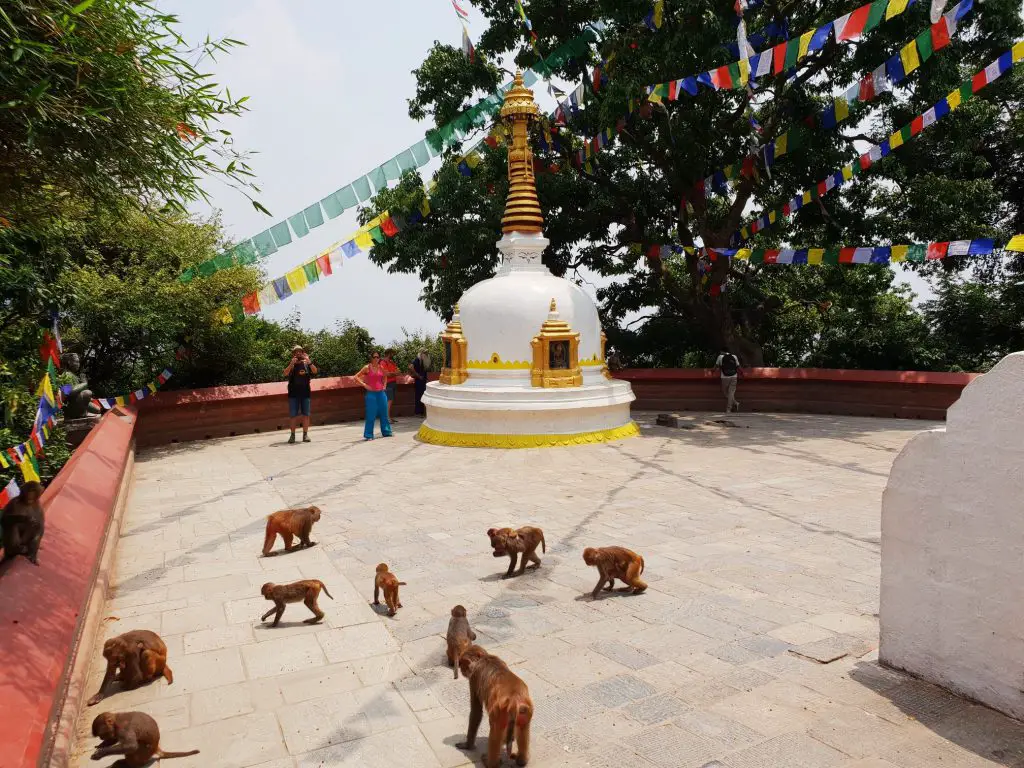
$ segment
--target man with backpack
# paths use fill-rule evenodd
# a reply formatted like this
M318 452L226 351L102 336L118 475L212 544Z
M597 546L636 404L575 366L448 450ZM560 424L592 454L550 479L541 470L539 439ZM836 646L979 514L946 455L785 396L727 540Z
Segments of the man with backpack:
M727 350L723 349L716 361L715 367L719 370L720 374L722 391L727 400L726 413L739 409L739 403L735 398L740 364L738 358Z

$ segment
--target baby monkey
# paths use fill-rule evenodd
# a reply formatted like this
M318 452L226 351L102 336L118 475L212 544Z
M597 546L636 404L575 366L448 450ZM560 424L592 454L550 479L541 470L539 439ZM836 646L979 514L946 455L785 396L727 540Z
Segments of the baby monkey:
M150 715L140 712L110 713L106 712L97 716L92 723L92 735L102 740L91 756L91 760L99 760L106 756L119 755L125 756L115 765L137 768L148 764L153 757L160 759L186 757L199 754L199 749L183 752L165 752L159 747L160 731L156 722Z
M451 611L451 617L447 632L447 658L449 665L455 667L454 678L457 679L459 675L459 667L461 656L477 638L476 633L471 629L468 621L466 609L461 605L456 605Z
M606 590L612 591L615 579L619 579L632 588L633 594L638 594L646 590L647 584L639 578L644 569L644 558L640 555L623 547L614 546L599 548L586 548L582 554L586 565L595 566L599 569L599 580L591 595L596 600L602 588L607 582Z
M261 593L266 599L275 602L275 607L269 610L261 617L261 621L266 621L270 615L276 613L272 626L277 627L288 603L304 602L305 606L314 614L313 618L306 620L302 623L315 624L322 620L325 614L319 609L317 601L321 590L331 599L333 599L323 582L318 580L304 580L285 585L278 585L271 583L264 584L261 589Z
M404 582L400 582L396 576L388 570L388 566L384 563L379 563L376 569L373 605L379 605L379 593L383 589L385 601L389 610L388 616L394 617L397 609L402 607L399 597L399 587L407 584Z

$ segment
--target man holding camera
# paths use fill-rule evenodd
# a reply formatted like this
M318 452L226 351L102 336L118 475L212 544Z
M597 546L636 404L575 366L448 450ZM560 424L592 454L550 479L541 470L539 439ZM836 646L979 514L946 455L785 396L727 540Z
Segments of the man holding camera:
M295 430L300 420L303 428L302 442L310 442L308 431L310 423L311 377L318 374L318 370L300 345L296 345L292 350L292 359L282 375L288 379L288 393L290 424L291 435L287 443L294 444L296 440Z

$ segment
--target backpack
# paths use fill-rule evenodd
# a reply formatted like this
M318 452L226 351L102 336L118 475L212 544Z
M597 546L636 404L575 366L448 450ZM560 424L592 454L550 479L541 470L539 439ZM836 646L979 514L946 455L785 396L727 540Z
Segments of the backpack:
M738 361L734 354L728 353L723 355L720 368L722 377L723 376L731 377L736 375L738 371Z

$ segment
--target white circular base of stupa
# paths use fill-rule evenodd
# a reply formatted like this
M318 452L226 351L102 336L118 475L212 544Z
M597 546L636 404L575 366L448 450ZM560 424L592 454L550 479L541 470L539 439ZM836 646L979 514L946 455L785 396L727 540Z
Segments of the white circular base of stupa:
M428 384L423 400L428 413L418 435L422 441L434 444L462 447L522 448L580 444L610 441L638 435L640 431L631 419L630 406L635 399L628 382L605 378L597 369L584 371L584 386L568 388L543 388L529 386L529 371L470 371L470 378L461 385Z

